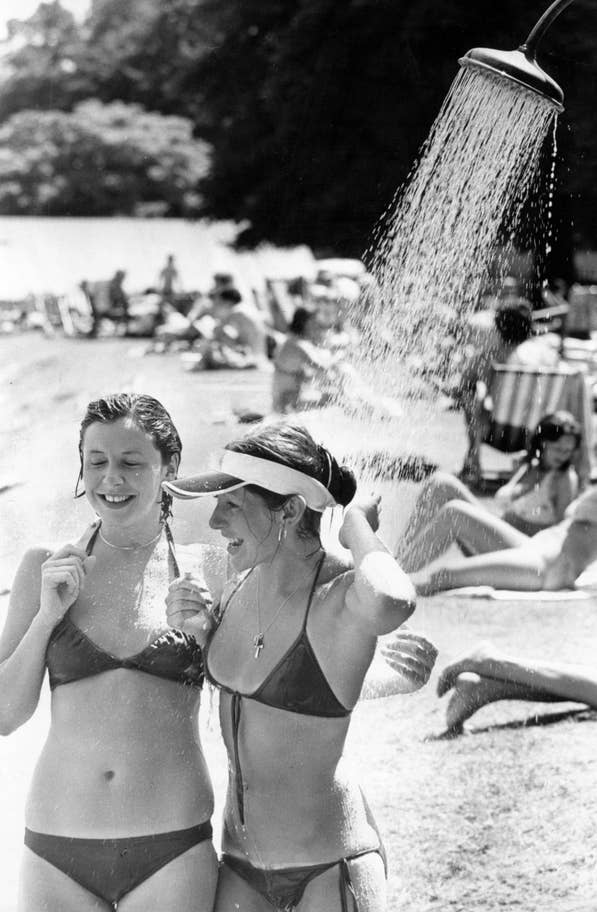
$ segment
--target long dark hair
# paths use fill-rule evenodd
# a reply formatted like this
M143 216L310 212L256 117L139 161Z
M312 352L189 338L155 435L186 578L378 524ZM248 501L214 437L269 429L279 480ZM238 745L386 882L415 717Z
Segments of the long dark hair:
M225 449L265 459L295 469L315 479L325 486L338 504L345 506L354 498L357 486L355 476L350 468L339 464L328 450L316 442L305 427L286 421L281 421L258 428L247 435L226 445ZM319 535L321 514L307 507L296 533L305 538ZM264 500L272 512L280 510L290 496L277 494L255 485L248 485L246 489L255 492Z
M580 424L570 412L561 410L543 416L532 433L527 448L526 462L537 461L541 468L545 445L550 442L554 442L564 435L574 436L576 452L580 444L582 437ZM567 460L558 470L563 471L569 468L571 460Z
M78 486L82 478L83 468L83 443L86 430L93 422L110 423L123 418L130 418L136 425L149 436L160 453L164 464L168 462L172 456L182 454L182 442L170 415L163 405L156 399L146 394L130 393L117 393L100 398L89 403L80 425L79 443L80 470L74 497L83 496L84 492L78 492ZM163 491L162 498L162 519L166 520L171 514L172 496Z

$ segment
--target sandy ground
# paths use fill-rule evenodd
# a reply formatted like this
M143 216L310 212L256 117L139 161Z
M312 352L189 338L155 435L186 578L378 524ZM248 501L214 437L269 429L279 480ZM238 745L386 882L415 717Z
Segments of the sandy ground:
M434 695L435 672L431 685L413 697L382 700L357 708L348 746L349 758L360 773L385 837L390 859L390 910L493 912L516 909L526 912L594 912L597 881L595 718L591 713L559 715L575 707L510 704L487 708L475 717L471 735L453 741L433 740L443 729L444 706ZM32 335L0 339L0 373L2 405L0 464L0 590L8 588L19 556L28 544L69 539L88 519L88 507L71 499L77 472L77 424L87 400L107 391L126 388L146 391L160 398L171 411L184 439L183 472L205 464L212 449L239 433L231 411L236 408L267 409L269 376L259 372L186 374L175 356L141 357L143 342L128 340L49 340ZM438 598L421 601L415 625L426 632L441 650L437 669L485 636L516 653L526 650L549 657L594 662L597 643L597 605L592 601L550 604L530 602L506 603ZM0 912L14 912L25 797L30 776L48 724L49 695L46 687L34 718L0 745L1 812L0 817ZM421 418L418 455L438 461L443 468L456 469L463 455L464 438L460 416L447 412L430 431ZM221 797L225 764L214 712L205 707L201 725L217 794ZM175 531L180 541L208 538L207 507L179 504ZM415 493L412 484L388 492L386 517L403 521ZM0 621L8 599L0 597ZM536 718L552 724L522 724Z

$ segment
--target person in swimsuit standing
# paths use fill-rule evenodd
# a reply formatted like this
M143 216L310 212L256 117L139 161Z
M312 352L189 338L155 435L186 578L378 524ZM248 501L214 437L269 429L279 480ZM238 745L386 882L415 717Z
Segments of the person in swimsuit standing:
M226 446L220 470L164 484L169 492L184 499L215 493L217 502L209 523L228 541L227 550L239 580L226 588L217 613L219 624L205 651L206 676L220 691L221 728L228 752L230 773L224 823L222 860L215 912L269 912L277 910L308 912L381 912L385 907L384 856L379 834L362 792L345 767L343 751L353 709L380 636L401 626L415 610L414 586L375 534L378 525L379 497L352 502L357 486L352 471L341 465L301 427L283 421L262 428ZM347 570L322 549L319 531L323 511L338 504L347 507L340 533L340 542L351 551L355 569Z
M218 864L211 839L212 788L198 739L197 712L204 675L201 647L195 636L167 626L164 599L170 581L180 576L167 519L171 499L161 491L161 481L175 478L181 453L181 440L166 409L151 396L121 394L90 403L80 429L81 480L88 500L98 518L77 543L57 549L33 548L23 558L13 585L6 624L0 642L0 732L10 734L34 713L47 666L52 694L50 731L35 771L26 809L25 849L20 883L19 912L97 912L118 908L125 912L212 912ZM199 585L186 579L179 582L181 594Z
M578 493L578 478L571 462L580 445L581 435L579 424L569 412L560 411L543 417L532 434L524 461L505 485L496 492L495 501L501 516L483 506L460 480L447 473L437 472L422 486L397 553L397 558L408 573L415 572L442 555L454 543L458 544L467 556L517 547L539 532L561 522L568 507Z

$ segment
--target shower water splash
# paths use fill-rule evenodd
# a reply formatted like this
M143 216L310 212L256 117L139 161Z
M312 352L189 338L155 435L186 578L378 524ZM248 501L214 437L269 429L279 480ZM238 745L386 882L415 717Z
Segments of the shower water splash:
M362 362L369 377L380 376L380 335L391 341L391 352L387 352L388 371L384 371L385 393L406 396L410 394L402 372L391 371L391 361L415 355L440 376L448 365L442 362L441 343L455 321L462 325L480 299L505 237L512 237L519 226L523 208L536 185L543 144L556 115L555 107L536 93L511 82L473 69L462 69L457 76L407 184L399 194L394 209L385 219L386 234L378 239L373 255L373 270L380 287L380 299L364 318L361 328L365 335ZM498 264L498 272L506 269L506 263Z
M343 428L347 458L362 448L370 454L360 475L362 486L380 489L380 479L394 478L397 453L407 457L438 450L438 399L460 348L449 341L466 339L469 314L479 305L491 274L498 283L508 269L503 247L519 230L525 204L538 187L543 146L551 127L555 126L557 111L551 102L520 84L474 67L460 69L412 172L383 219L368 258L380 290L357 317L362 342L351 355L351 365L368 395L352 397L350 426ZM389 399L402 404L402 418L393 417L383 405ZM396 541L401 517L383 537ZM338 427L333 434L338 449Z

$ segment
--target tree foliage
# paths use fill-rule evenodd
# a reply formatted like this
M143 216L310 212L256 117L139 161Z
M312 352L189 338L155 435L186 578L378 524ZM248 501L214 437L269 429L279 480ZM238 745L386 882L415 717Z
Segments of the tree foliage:
M0 118L25 107L70 109L84 97L141 104L149 110L191 118L195 133L214 147L211 167L202 184L204 214L248 223L246 241L308 242L319 249L361 253L371 229L406 176L457 71L457 59L469 48L478 45L508 49L519 45L547 5L547 0L501 0L356 0L158 0L95 0L88 20L78 30L57 3L41 4L45 10L22 36L25 44L8 54L9 77L0 88ZM547 70L565 87L568 109L560 119L558 217L568 208L579 243L597 245L597 153L594 140L597 116L593 101L597 67L597 9L591 0L578 0L562 13L544 40L539 57Z
M206 144L192 137L192 126L188 120L173 116L166 117L146 112L139 106L115 102L105 105L95 100L78 103L71 113L57 111L37 112L29 110L12 115L0 129L0 211L5 214L80 215L134 214L145 209L164 215L196 215L201 201L197 193L198 183L206 172L209 161Z

